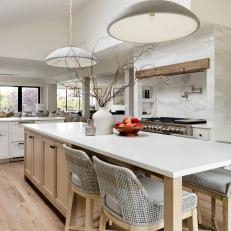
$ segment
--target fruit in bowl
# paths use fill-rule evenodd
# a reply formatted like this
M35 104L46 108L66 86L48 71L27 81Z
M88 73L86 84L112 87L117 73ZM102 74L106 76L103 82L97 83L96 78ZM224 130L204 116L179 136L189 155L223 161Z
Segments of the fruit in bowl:
M119 135L124 136L137 136L139 131L143 128L143 125L140 123L139 122L138 118L134 117L125 117L121 122L117 122L113 127L119 132Z

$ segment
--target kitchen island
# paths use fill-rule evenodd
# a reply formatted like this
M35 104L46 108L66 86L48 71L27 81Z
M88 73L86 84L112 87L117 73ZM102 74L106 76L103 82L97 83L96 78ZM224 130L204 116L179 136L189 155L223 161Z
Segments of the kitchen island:
M31 181L65 217L67 198L67 168L64 154L62 144L66 143L80 149L87 151L89 155L96 155L100 158L134 168L140 169L163 178L165 186L165 230L177 231L182 230L181 211L182 176L231 165L231 148L230 144L219 143L192 139L180 137L169 136L151 133L140 132L139 136L135 137L122 137L117 134L89 137L84 135L84 123L54 123L52 124L41 124L25 125L25 177Z

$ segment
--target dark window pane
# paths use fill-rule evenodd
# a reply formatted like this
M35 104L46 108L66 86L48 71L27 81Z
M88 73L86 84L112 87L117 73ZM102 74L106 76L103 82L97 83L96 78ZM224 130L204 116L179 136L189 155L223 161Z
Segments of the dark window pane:
M13 87L1 86L0 89L0 110L3 111L18 111L18 89L17 87Z
M22 87L22 111L35 112L36 110L36 105L39 101L39 88Z

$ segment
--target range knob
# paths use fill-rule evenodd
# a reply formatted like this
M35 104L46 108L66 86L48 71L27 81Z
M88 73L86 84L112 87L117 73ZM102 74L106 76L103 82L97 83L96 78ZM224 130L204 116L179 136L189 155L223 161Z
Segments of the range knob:
M162 128L161 132L162 131L164 133L165 133L167 129L166 128Z
M179 132L179 133L184 134L185 132L185 128L181 128Z
M175 128L175 132L178 133L179 133L180 128L179 130L179 128Z
M161 131L162 130L162 126L159 126L158 129L158 131Z

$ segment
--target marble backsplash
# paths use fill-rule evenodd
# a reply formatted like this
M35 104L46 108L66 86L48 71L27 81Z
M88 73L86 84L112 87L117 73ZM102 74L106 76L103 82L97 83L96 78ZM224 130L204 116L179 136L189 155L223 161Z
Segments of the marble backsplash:
M184 117L189 118L207 118L207 100L206 77L206 72L202 73L197 73L189 75L172 76L168 78L164 77L155 78L153 81L154 82L153 87L154 85L156 108L156 116ZM187 97L183 97L185 92L190 91L190 86L193 86L197 88L202 88L202 94L192 94Z

